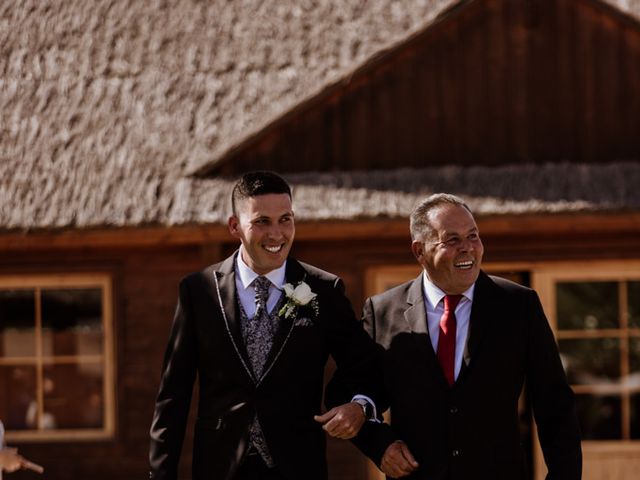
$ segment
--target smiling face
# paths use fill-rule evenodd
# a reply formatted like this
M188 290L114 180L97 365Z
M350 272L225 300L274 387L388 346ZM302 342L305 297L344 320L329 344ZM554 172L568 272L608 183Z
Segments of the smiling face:
M230 233L241 241L243 247L242 252L242 259L256 273L263 275L281 266L288 256L295 234L294 217L290 195L284 193L259 195L243 199L237 206L237 213L229 218L228 225Z
M447 294L461 294L473 285L478 277L483 254L483 247L475 221L471 213L464 206L449 204L443 204L431 210L427 213L432 232L424 238L414 240L412 244L412 250L418 261L422 265L431 281Z

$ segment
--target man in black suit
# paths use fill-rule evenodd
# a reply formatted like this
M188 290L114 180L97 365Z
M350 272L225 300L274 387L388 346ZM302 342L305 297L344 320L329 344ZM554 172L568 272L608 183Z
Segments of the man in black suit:
M324 430L338 438L349 438L355 435L366 419L365 411L380 400L373 387L379 375L375 367L375 345L361 328L345 295L342 281L336 276L288 257L295 231L290 188L282 178L271 172L252 172L243 176L235 186L232 195L233 213L228 222L230 233L241 241L240 249L226 260L187 277L180 284L178 305L164 361L163 372L152 425L150 455L151 479L175 480L196 374L199 378L198 416L195 427L192 471L194 479L274 480L327 479ZM324 369L329 353L335 359L342 394L353 400L320 415Z
M364 309L364 327L381 348L384 384L389 397L391 425L367 422L354 442L389 476L429 480L520 480L528 477L518 424L518 398L526 381L550 480L575 480L581 478L581 445L573 395L566 379L553 336L536 293L532 290L503 279L486 275L480 269L484 249L471 211L457 196L436 193L423 201L411 214L412 250L424 272L413 280L367 300Z

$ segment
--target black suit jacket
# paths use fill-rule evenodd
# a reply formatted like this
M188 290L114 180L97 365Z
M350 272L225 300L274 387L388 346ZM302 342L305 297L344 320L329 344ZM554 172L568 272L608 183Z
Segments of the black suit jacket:
M378 464L387 446L395 439L404 439L421 466L411 478L429 480L518 480L528 478L518 425L518 398L526 380L550 480L573 480L581 478L581 447L573 394L567 383L553 336L536 293L532 290L508 281L481 273L476 284L470 320L470 328L462 369L453 387L448 386L429 338L423 292L422 275L414 280L366 300L364 318L367 331L380 346L384 367L384 383L390 400L391 426L366 424L356 441L357 445Z
M223 262L186 277L180 284L178 305L164 361L163 372L152 425L150 454L151 478L175 480L195 379L199 378L198 415L194 431L193 479L231 479L247 449L249 427L256 411L272 456L282 474L291 479L326 479L325 436L321 427L312 417L320 413L324 368L329 354L334 356L343 388L378 398L372 387L375 377L372 367L376 346L360 328L338 277L290 258L287 263L286 281L293 284L304 280L318 296L320 314L311 321L283 320L262 378L253 379L241 334L236 296L234 255Z

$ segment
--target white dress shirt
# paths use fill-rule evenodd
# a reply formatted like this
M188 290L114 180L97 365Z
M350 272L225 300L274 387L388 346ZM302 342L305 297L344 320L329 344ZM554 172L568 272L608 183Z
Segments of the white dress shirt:
M250 268L242 259L242 247L241 247L236 259L236 276L235 281L240 303L249 319L253 318L256 312L255 297L255 291L253 282L259 275ZM285 281L286 259L282 266L264 275L272 283L269 287L269 295L267 301L267 309L270 314L280 299Z
M436 354L439 336L439 325L441 318L444 313L444 297L447 295L442 290L432 283L425 272L423 272L423 289L428 327L429 334L433 350ZM465 349L468 336L471 310L475 286L474 283L469 289L462 293L463 296L455 309L456 323L456 339L454 373L454 378L457 379L461 369Z

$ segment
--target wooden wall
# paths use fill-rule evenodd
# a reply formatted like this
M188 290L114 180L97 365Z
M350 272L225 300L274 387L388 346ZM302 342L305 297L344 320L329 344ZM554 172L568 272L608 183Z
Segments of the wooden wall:
M180 278L208 261L200 248L152 249L94 249L86 248L52 253L33 251L21 254L0 252L0 274L30 273L109 272L113 277L114 328L116 336L116 438L109 441L31 443L17 444L24 455L45 466L47 479L54 480L105 479L132 479L148 478L148 463L149 429L153 411L153 405L159 382L161 362L175 305L178 282ZM17 472L10 475L13 480L34 479L34 474L27 472Z
M640 24L596 0L478 0L464 3L410 41L374 59L348 79L286 115L216 167L216 172L231 173L257 168L268 168L283 172L376 169L441 165L492 165L527 162L599 162L640 158Z
M113 275L117 366L117 431L115 439L108 441L47 443L25 443L17 445L23 453L46 466L48 480L77 480L89 478L93 480L123 480L147 478L148 433L160 374L161 363L175 306L178 281L183 275L220 260L236 248L231 241L217 244L200 244L136 248L123 246L116 248L105 246L18 250L0 249L0 274L107 271ZM640 222L630 223L628 229L597 231L599 222L594 220L589 234L577 217L572 226L565 228L564 234L539 233L548 222L522 219L505 225L480 218L480 225L483 230L487 262L583 259L638 258ZM309 238L296 240L293 252L298 258L340 275L344 280L356 311L360 310L363 302L367 269L373 266L394 265L415 265L409 246L408 232L392 237L358 237L356 223L348 227L349 234L341 238L334 232L330 238ZM329 449L331 480L362 480L366 478L367 464L361 455L347 442L331 439ZM180 478L190 478L190 434L188 432ZM12 480L27 480L35 477L29 473L13 473ZM505 236L504 227L512 232Z

